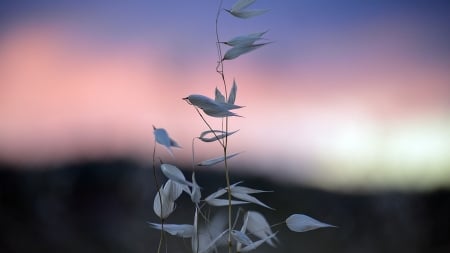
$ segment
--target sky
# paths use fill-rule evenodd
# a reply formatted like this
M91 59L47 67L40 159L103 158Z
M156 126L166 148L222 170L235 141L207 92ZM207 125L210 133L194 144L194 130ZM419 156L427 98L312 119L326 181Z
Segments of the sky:
M230 87L235 79L238 86L236 103L245 107L236 111L241 117L230 118L230 129L240 131L230 138L229 152L244 152L229 162L234 173L242 172L334 190L385 189L426 190L450 186L450 5L447 1L355 0L290 0L280 1L258 0L251 8L270 9L266 14L249 19L238 19L222 11L218 23L221 42L248 33L267 31L264 37L270 44L231 61L226 61L224 66L226 81ZM174 150L174 159L163 148L157 147L158 157L175 164L190 164L192 157L191 141L206 128L194 109L181 99L191 94L201 94L213 97L215 88L223 89L221 78L215 71L217 60L215 22L219 1L196 0L138 1L98 1L49 1L1 1L0 6L0 159L27 169L77 160L119 157L129 157L150 165L154 145L153 126L165 128L183 148ZM213 143L206 144L196 141L195 146L195 162L221 155L220 147ZM221 120L207 118L215 128L220 128ZM235 1L224 0L223 7L230 8ZM220 170L220 165L207 169Z

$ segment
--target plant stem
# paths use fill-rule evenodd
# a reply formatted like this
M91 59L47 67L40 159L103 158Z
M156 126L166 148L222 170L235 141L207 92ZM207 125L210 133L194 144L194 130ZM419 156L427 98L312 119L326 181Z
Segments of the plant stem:
M153 152L152 161L153 172L156 190L159 197L160 205L160 217L162 217L162 198L161 196L159 184L157 179L156 170L155 158L156 154L156 139L155 139ZM164 237L164 219L161 218L161 229L160 238L158 246L157 253L160 253Z
M232 196L231 195L229 169L227 160L227 153L228 135L226 135L222 146L223 148L224 157L225 173L227 189L228 203L228 252L231 253L232 251L232 238L231 234L232 228L232 209L231 200ZM225 96L225 99L228 100L228 94L226 82L224 72L224 68L222 52L220 41L219 31L218 26L220 13L222 8L223 0L220 0L218 9L216 17L215 27L216 37L216 41L218 56L218 64L216 68L216 71L221 77L223 84ZM225 119L225 132L228 133L228 116Z

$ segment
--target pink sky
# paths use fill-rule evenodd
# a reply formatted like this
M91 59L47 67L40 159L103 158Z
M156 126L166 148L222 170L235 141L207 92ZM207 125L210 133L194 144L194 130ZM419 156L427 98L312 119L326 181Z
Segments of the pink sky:
M425 61L413 50L415 43L405 43L419 36L413 31L404 31L401 23L396 26L374 26L370 33L377 39L365 39L364 31L353 31L357 37L350 34L331 43L326 41L335 35L323 35L315 46L318 58L301 59L302 55L293 52L287 63L274 62L263 53L273 54L282 47L283 42L273 44L257 51L254 57L244 56L238 61L225 63L228 82L235 76L239 87L237 104L247 106L238 112L245 118L232 118L231 127L241 131L231 139L231 152L246 151L234 164L245 163L257 168L257 173L270 174L274 167L283 167L285 178L296 177L301 181L333 183L331 178L346 177L360 179L371 175L376 162L387 170L412 164L406 157L404 161L391 160L395 154L407 156L424 150L402 150L403 137L413 141L406 146L423 145L423 140L437 139L431 144L429 154L414 162L424 166L431 164L439 177L450 174L450 162L441 151L448 147L450 124L449 112L450 90L450 76L445 61ZM186 65L184 61L179 63L170 45L141 38L121 43L104 43L81 33L67 34L63 25L49 22L19 24L0 37L0 159L23 165L45 165L77 159L120 156L129 156L148 163L153 147L152 125L165 128L185 148L175 151L176 158L189 162L191 139L205 129L194 109L180 99L194 93L212 96L215 87L221 83L215 71L214 43ZM197 149L199 160L220 154L220 149L202 144ZM412 181L423 177L412 167ZM158 150L163 158L170 159L162 148ZM355 173L352 162L358 163L361 168ZM314 170L300 168L302 164L312 165ZM353 48L354 44L364 44L364 48ZM397 145L390 154L379 150L389 150ZM427 159L435 159L436 162L423 163ZM405 131L412 131L411 135L402 136ZM218 127L221 121L211 120ZM343 178L336 185L347 183ZM446 184L450 182L444 180L436 183ZM366 149L368 153L357 153ZM373 157L375 151L380 155Z

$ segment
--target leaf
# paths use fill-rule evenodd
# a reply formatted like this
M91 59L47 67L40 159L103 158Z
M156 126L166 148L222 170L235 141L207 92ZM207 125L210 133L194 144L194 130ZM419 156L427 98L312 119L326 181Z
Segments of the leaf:
M229 203L228 199L213 199L206 201L209 205L214 206L228 206L229 204ZM244 201L232 200L231 201L231 205L235 205L248 204L249 202Z
M192 181L193 185L192 190L190 195L191 197L192 202L198 204L200 201L201 197L201 193L199 185L196 182L195 176L195 172L193 172L192 175Z
M262 214L258 212L254 211L249 211L246 213L247 225L247 230L254 235L262 239L266 238L268 236L274 235L269 224ZM275 247L275 245L272 239L267 239L267 243L272 246Z
M205 253L209 251L228 231L228 229L227 229L221 233L215 238L211 241L209 245L207 245L204 249L200 249L199 253ZM198 251L194 251L192 252L196 252Z
M277 233L274 233L260 240L256 241L251 244L250 244L239 250L239 252L247 252L255 249L261 245L262 243L271 241L275 237Z
M222 188L220 189L215 192L211 194L206 198L205 197L205 201L208 201L216 198L221 196L227 192L228 191L224 188Z
M239 131L240 130L238 130L231 132L226 133L225 131L219 130L208 130L201 133L199 139L203 141L204 142L211 142L219 140L231 135ZM210 134L214 135L210 138L204 137Z
M225 156L220 156L222 157L218 157L210 159L203 161L196 165L201 166L211 166L219 163L225 160ZM234 153L227 156L226 155L226 159L230 159L240 154L240 152L236 153Z
M177 183L170 179L164 184L164 186L162 192L164 193L168 200L173 202L181 195L183 190L183 186Z
M215 93L215 102L221 103L225 103L225 98L216 86Z
M157 128L154 126L153 125L155 139L157 143L158 143L164 146L168 151L172 157L174 156L172 151L170 147L174 147L181 148L181 147L177 142L170 138L167 132L164 128Z
M255 189L247 187L241 186L236 186L231 188L232 190L232 192L244 194L253 194L257 193L274 192L272 191L267 191Z
M177 236L184 238L190 238L194 235L194 230L193 225L187 224L164 224L164 225L156 223L151 223L147 222L152 228L162 230L172 235Z
M153 208L156 215L162 219L165 219L174 211L175 207L175 203L169 199L167 195L166 195L161 186L161 188L157 193L154 199L154 201Z
M207 97L202 95L194 94L182 99L189 101L188 102L191 104L203 110L204 113L210 116L215 117L217 117L240 116L230 111L229 110L242 108L242 106L239 106L221 102L218 102Z
M264 32L252 33L251 34L243 35L235 37L224 43L225 44L229 46L235 47L236 46L247 46L251 45L255 42L261 39L262 39L262 37L267 31Z
M256 10L240 11L235 11L225 10L227 11L231 14L236 17L245 19L248 18L256 16L261 15L268 11L267 9L254 9Z
M238 1L234 4L233 5L231 9L231 11L238 11L242 10L246 8L255 2L257 0L240 0Z
M232 189L231 194L232 196L238 199L250 202L267 208L270 209L275 210L272 208L260 201L256 198L250 195L243 193L233 192L233 190Z
M237 90L237 85L235 80L233 80L233 85L229 95L227 103L230 104L234 104L235 102Z
M184 174L175 166L168 164L162 164L161 167L161 169L163 173L167 178L172 180L177 183L184 185L187 185L193 187L193 184L185 179Z
M269 43L261 43L259 44L254 44L246 46L238 47L234 47L228 50L225 54L223 58L223 60L231 60L236 58L243 54L244 54L248 53L265 45Z
M300 214L293 214L286 219L286 224L288 228L292 231L297 232L304 232L317 229L319 228L332 227L336 227L336 226L321 222L317 220L306 215Z
M234 230L232 230L231 233L232 237L237 241L245 245L249 245L253 243L251 239L244 233L240 231Z

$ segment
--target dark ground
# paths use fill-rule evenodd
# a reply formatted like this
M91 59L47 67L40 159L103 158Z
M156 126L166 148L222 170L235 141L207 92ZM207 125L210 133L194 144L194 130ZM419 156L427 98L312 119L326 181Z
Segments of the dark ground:
M0 170L0 253L19 252L118 252L141 253L156 252L156 246L159 239L159 232L148 227L146 221L159 222L152 208L155 191L152 170L123 160L117 161L80 163L49 170L19 171L8 169ZM234 178L232 181L245 180L245 185L262 189L275 190L275 192L257 196L264 202L278 210L272 211L255 208L266 215L270 222L279 222L292 213L304 213L325 222L339 226L339 229L323 229L305 233L293 233L282 227L275 228L279 232L280 244L276 250L264 245L254 252L363 252L408 253L425 252L450 253L450 192L442 190L429 193L415 194L392 192L353 195L332 193L308 188L294 187L286 187L256 178ZM179 202L175 215L169 217L168 223L192 223L193 209L187 198L183 197ZM205 190L207 195L224 184L223 174L203 173L197 174L197 181ZM168 241L169 248L168 252L189 252L189 242L178 238L170 237Z

